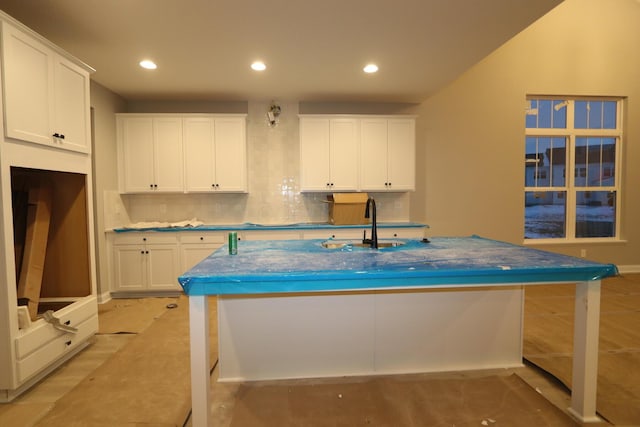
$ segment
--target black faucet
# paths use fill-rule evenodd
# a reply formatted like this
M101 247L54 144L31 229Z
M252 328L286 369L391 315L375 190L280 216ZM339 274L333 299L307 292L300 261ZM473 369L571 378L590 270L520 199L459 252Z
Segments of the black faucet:
M366 239L366 229L364 232L363 240L363 244L370 244L371 248L378 249L377 223L376 212L376 207L375 200L371 197L369 197L366 204L365 214L365 218L371 218L372 226L371 239Z

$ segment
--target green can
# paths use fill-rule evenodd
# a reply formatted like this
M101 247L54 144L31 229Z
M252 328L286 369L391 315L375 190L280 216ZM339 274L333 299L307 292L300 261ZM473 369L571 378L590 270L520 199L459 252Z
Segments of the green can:
M238 250L237 246L238 242L237 232L229 232L228 236L228 240L229 254L232 255L236 255Z

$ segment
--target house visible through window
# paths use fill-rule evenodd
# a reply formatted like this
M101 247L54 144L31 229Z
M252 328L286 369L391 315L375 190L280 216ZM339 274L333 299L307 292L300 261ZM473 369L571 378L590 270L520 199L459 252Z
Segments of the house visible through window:
M546 239L569 240L587 238L617 238L619 232L620 174L622 134L621 117L622 103L620 99L609 98L529 97L526 113L525 154L525 239Z

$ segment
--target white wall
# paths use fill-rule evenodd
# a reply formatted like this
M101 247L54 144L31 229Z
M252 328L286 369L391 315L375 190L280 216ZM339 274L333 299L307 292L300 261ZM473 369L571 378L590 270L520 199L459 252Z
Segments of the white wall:
M105 221L105 206L113 203L109 196L117 187L117 176L115 172L116 152L116 138L115 113L124 111L126 104L124 100L99 84L92 81L90 89L91 93L92 121L92 134L93 144L92 151L94 190L94 217L96 248L96 265L98 285L98 295L103 296L108 290L106 247L104 229L106 228Z
M527 94L609 95L626 97L622 214L622 236L627 242L610 244L547 245L546 249L578 256L581 248L587 249L587 257L599 261L640 267L640 195L637 190L640 178L640 59L640 2L633 0L568 0L508 42L420 106L417 128L419 164L425 164L426 172L412 200L411 218L429 223L432 235L460 235L479 234L487 237L519 243L523 243L524 213L524 121L525 99Z

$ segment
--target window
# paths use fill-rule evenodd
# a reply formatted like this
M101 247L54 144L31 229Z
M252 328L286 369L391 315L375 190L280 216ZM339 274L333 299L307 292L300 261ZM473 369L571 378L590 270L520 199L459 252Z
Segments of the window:
M621 112L622 104L621 99L607 98L529 97L526 113L525 150L525 226L524 239L543 239L570 240L592 238L617 238L619 233L621 144L622 140Z

